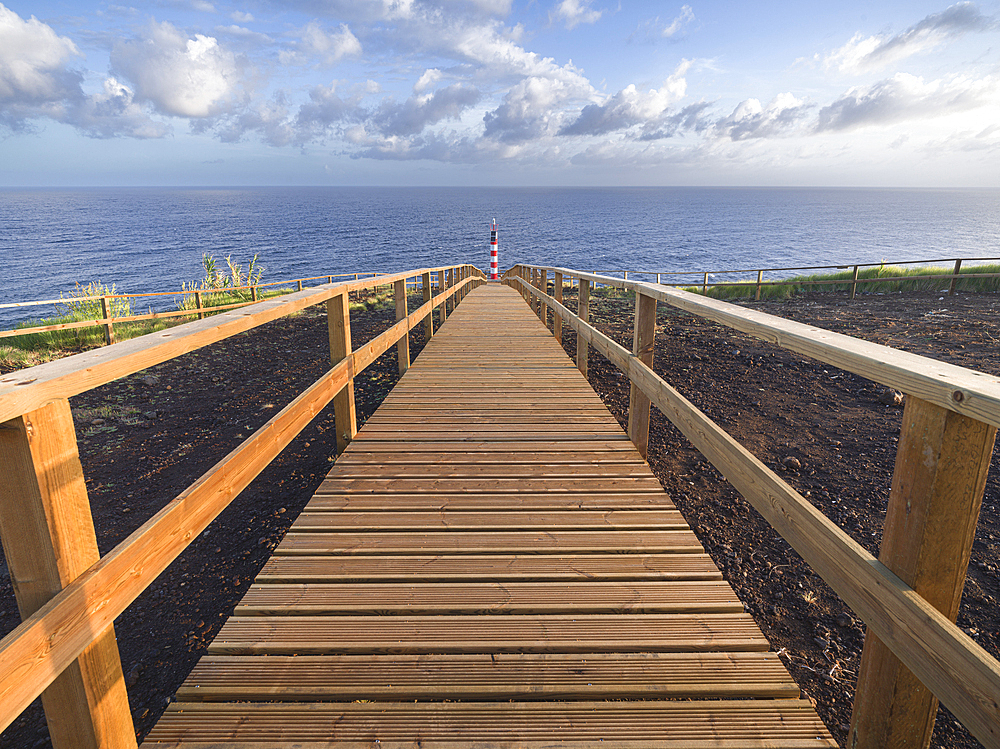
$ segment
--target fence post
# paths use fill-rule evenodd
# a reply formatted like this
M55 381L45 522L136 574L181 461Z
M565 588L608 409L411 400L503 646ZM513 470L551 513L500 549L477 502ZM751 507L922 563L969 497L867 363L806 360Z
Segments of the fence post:
M257 286L255 285L251 287L251 293L253 303L258 301L258 293Z
M642 363L652 367L656 317L656 300L636 290L633 353ZM647 457L650 410L650 401L634 382L630 386L628 429L629 437L642 457Z
M627 271L623 271L623 280L626 281L628 280L628 273Z
M107 295L101 297L101 302L102 316L106 322L104 324L106 345L111 345L115 342L113 324L109 311L110 309Z
M577 313L579 318L585 323L589 323L589 312L590 280L581 278L579 281L578 308ZM577 366L582 374L586 379L588 372L589 344L581 335L577 335L577 352L576 356L577 360Z
M394 293L396 320L399 321L405 318L408 314L406 290L406 279L402 279L394 282ZM408 370L410 363L409 338L409 329L406 333L401 337L397 343L398 370L400 375L404 374Z
M442 312L445 317L449 316L454 309L454 299L448 298L442 306ZM446 280L445 285L446 289L450 289L454 284L454 270L450 268L446 271L445 278Z
M554 275L554 297L557 302L562 303L563 297L563 274L556 272ZM556 340L561 344L562 340L562 317L553 310L553 333Z
M328 329L331 365L335 365L352 354L349 300L348 294L344 292L327 301ZM337 431L337 454L341 453L357 434L357 425L354 386L354 372L350 370L348 384L334 397L335 427Z
M430 272L426 272L421 276L422 286L422 297L424 305L432 299L431 276ZM426 320L426 337L429 342L434 333L433 316L433 307L428 313Z
M949 288L949 296L954 295L958 279L957 277L960 272L961 267L962 263L962 259L956 259L953 273L954 277L951 280Z
M907 394L879 560L952 622L956 621L996 434L996 428ZM866 633L848 744L853 749L884 747L922 749L929 744L939 701L871 632Z
M707 295L708 283L709 273L705 271L703 279L703 295Z
M544 294L548 294L548 270L538 270L538 283L537 288ZM545 327L548 328L548 307L540 297L538 301L539 305L538 314Z
M61 398L0 425L0 465L5 466L0 478L0 533L21 617L28 618L100 558L69 402ZM113 625L108 626L41 695L53 746L57 749L136 749L136 740Z
M332 276L328 276L328 283L331 284L333 283L333 276L331 275Z
M763 270L758 270L757 275L757 279L755 296L755 300L759 302L761 295L761 287L763 275Z
M198 319L204 319L204 314L201 310L203 309L202 293L198 290L195 295L197 309L199 310L198 315Z
M297 291L302 291L303 289L303 285L301 280L297 280Z
M853 268L852 281L850 292L850 299L854 300L856 296L857 283L859 275L859 266L855 265Z
M657 273L655 274L656 280L656 284L660 284L661 278L661 273Z

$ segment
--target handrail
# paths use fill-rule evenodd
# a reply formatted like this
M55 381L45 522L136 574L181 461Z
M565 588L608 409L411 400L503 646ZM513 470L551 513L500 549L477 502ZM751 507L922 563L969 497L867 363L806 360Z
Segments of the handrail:
M856 266L861 268L900 265L916 265L933 263L956 262L956 257L924 260L896 261L883 261L875 263L859 263L851 262L843 264L788 267L773 267L727 270L711 270L683 271L612 269L598 272L601 274L612 273L631 273L645 275L700 275L707 273L714 275L766 272L796 271L805 270L845 270ZM1000 257L973 257L961 259L964 262L1000 261Z
M972 370L739 306L672 288L641 282L629 281L557 267L533 266L540 270L563 274L643 294L678 308L859 375L906 393L910 393L944 408L1000 428L1000 377Z
M326 285L255 305L256 309L232 312L21 371L0 381L0 428L15 430L10 421L55 402L69 406L65 398L313 305L343 298L348 292L376 285L393 284L397 298L397 322L379 336L347 355L257 431L121 543L72 580L0 642L0 731L72 664L106 635L115 618L147 587L331 400L341 398L357 374L405 337L439 306L444 317L470 288L485 282L485 274L471 265L406 271L381 277ZM11 486L16 476L0 476L0 516L23 509L11 506L31 494L31 487ZM406 279L420 275L425 286L425 302L413 312L406 311ZM337 304L328 307L332 343L335 329L349 332L349 319L338 318ZM430 273L440 271L439 294L429 294ZM35 436L46 424L28 424L25 433ZM116 735L134 736L132 725L116 730ZM31 474L64 468L35 465ZM75 457L75 434L59 435L71 442ZM4 546L25 541L4 537ZM355 421L352 398L347 418ZM345 303L339 308L350 316Z
M577 347L591 345L607 357L655 405L867 624L870 630L987 747L1000 747L1000 664L956 626L954 622L855 541L654 372L639 356L618 344L561 304L563 278L574 277L586 283L595 282L635 291L638 323L640 298L660 301L871 378L875 373L863 366L878 368L877 374L922 399L933 394L945 402L940 405L994 425L1000 422L1000 380L979 373L825 331L676 290L562 268L516 266L503 275L506 282L554 311L554 335L564 321L577 332ZM986 428L982 440L987 468L996 429ZM549 270L556 274L555 297L547 293ZM957 573L959 597L965 572L964 566ZM870 707L855 702L855 718ZM903 451L908 424L898 440ZM887 525L883 548L891 534ZM963 487L945 487L958 494ZM926 508L914 508L915 513L927 512ZM892 364L880 360L899 358ZM633 415L630 405L630 437Z

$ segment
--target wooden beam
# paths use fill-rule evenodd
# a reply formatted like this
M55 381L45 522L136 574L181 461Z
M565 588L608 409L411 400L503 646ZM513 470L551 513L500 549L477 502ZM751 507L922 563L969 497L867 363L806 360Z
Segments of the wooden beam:
M431 273L427 272L422 275L422 284L423 300L425 304L431 301L433 295L431 285ZM426 337L429 342L434 333L433 312L433 304L428 312L426 320Z
M579 282L578 305L578 318L585 324L589 324L590 281L582 279ZM587 340L583 337L578 335L576 344L577 350L576 358L577 366L586 379L588 372L589 346Z
M952 622L956 621L997 429L913 397L907 397L879 560ZM889 746L900 749L923 749L929 745L939 701L872 632L866 637L858 680L849 745L861 749Z
M561 304L563 300L563 273L556 272L554 275L554 299ZM562 343L562 319L559 314L554 312L553 317L553 333L557 342Z
M856 298L856 294L859 275L859 265L854 265L852 273L852 280L849 297L852 301Z
M405 279L401 279L394 282L395 312L397 321L401 320L407 317L408 313L407 307L406 284ZM409 336L408 334L401 337L397 343L398 370L400 375L404 374L408 370L410 363Z
M21 617L27 620L100 558L68 400L62 399L0 425L0 464L5 468L0 476L0 533ZM97 749L103 747L135 749L136 742L113 625L109 623L66 669L41 693L54 749Z
M646 366L652 368L656 318L656 299L636 292L635 305L633 347L633 354ZM628 434L641 456L647 457L650 410L650 400L635 383L631 383L628 428Z
M348 294L345 292L327 301L328 325L331 365L334 366L352 354L349 302ZM349 372L348 381L343 390L334 397L335 423L337 434L337 453L341 453L357 434L357 422L353 378L355 372Z

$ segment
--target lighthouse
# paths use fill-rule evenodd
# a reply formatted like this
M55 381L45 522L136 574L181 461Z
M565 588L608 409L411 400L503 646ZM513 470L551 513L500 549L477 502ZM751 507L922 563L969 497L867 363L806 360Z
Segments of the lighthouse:
M489 280L499 280L498 267L498 239L497 222L494 217L491 224L490 251L490 269Z

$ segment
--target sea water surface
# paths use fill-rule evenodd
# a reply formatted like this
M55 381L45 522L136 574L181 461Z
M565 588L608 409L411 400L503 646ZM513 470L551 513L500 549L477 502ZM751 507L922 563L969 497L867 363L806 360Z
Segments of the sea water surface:
M716 271L739 268L802 266L1000 255L1000 190L974 190L769 188L292 188L152 188L0 190L0 303L57 298L90 281L114 283L119 292L180 291L181 283L200 279L202 255L214 255L221 266L226 255L245 265L255 253L265 269L262 282L356 271L392 271L465 262L488 268L489 220L498 219L501 269L523 261L593 270ZM54 313L47 308L0 309L0 328ZM153 307L173 304L169 297Z

